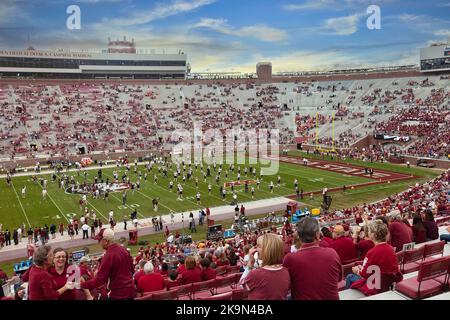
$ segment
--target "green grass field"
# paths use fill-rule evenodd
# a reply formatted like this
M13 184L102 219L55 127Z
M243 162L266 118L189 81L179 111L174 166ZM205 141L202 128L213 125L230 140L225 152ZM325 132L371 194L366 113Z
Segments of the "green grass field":
M227 188L226 202L222 201L219 188L223 183L237 180L237 168L234 174L230 172L226 180L224 175L229 165L224 165L219 186L215 181L216 174L211 165L211 175L205 182L199 167L197 171L193 168L194 178L182 185L184 200L178 200L176 192L176 180L172 193L169 189L169 182L173 177L174 165L168 173L168 179L158 172L156 165L148 174L147 181L142 178L140 190L127 190L127 201L126 206L122 206L122 192L110 193L109 200L97 199L88 196L88 207L96 212L96 216L107 222L108 211L113 210L115 219L119 221L125 217L129 218L130 212L137 208L139 218L146 218L162 213L196 210L207 206L212 207L230 203L232 198L231 189ZM79 205L80 194L69 194L59 187L57 182L52 182L50 174L42 176L48 181L47 186L48 193L45 200L42 196L42 188L40 184L33 181L31 176L13 177L12 186L7 186L6 181L2 181L0 188L2 201L0 203L0 221L3 225L3 229L17 227L23 223L27 226L38 226L62 223L67 224L69 218L74 215L79 216L82 212ZM277 175L264 177L259 190L255 187L255 200L295 194L294 179L298 178L299 188L303 188L305 193L322 189L362 183L370 180L364 178L351 176L292 164L280 163L279 174L281 178L281 185L277 187ZM244 186L236 186L235 190L238 196L238 202L246 202L252 200L250 192L244 193ZM127 168L103 168L103 178L113 180L113 171L117 171L120 178ZM144 165L139 165L135 174L132 165L128 175L133 183L137 181L139 170L143 175L147 170ZM152 198L160 197L158 214L154 212L152 206ZM88 170L87 182L91 184L98 170ZM84 173L69 172L81 184L84 180ZM244 176L244 165L241 165L241 180L253 179L253 175ZM201 196L201 205L197 204L195 196L198 190ZM275 184L274 192L270 194L269 187L270 180ZM22 197L21 190L26 184L26 197ZM208 183L212 185L211 195L208 194ZM154 173L158 178L158 183L154 184ZM198 189L195 184L195 177L198 177ZM259 177L259 169L256 176Z

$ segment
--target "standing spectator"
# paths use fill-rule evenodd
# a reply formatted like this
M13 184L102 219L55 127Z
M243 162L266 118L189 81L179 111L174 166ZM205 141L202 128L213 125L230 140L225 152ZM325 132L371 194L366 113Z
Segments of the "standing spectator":
M10 229L6 229L4 235L5 241L5 245L7 246L11 245L11 234L9 230Z
M74 288L74 282L66 282L60 289L56 289L57 285L52 276L48 273L47 269L52 265L54 256L51 247L47 245L42 245L34 251L33 260L34 264L24 276L23 280L28 283L28 300L56 300L67 291Z
M394 248L385 242L388 234L388 227L380 220L373 220L368 225L368 230L369 238L374 242L375 246L368 251L364 260L362 266L356 266L352 268L353 274L347 275L346 284L347 288L356 288L368 295L376 294L386 290L391 283L384 284L385 288L380 287L376 288L374 283L368 283L369 278L373 273L367 269L371 266L376 266L379 268L381 277L385 277L393 280L397 277L400 277L398 264ZM379 285L382 285L381 279Z
M33 235L34 233L32 228L30 227L27 232L28 240L28 244L32 244L33 242Z
M52 277L56 284L55 289L58 289L63 287L67 281L67 277L69 276L67 268L68 266L68 254L64 249L60 248L56 248L54 251L53 267L52 265L48 270L48 272ZM57 298L59 300L75 300L75 290L71 290L65 292ZM91 294L86 290L89 295Z
M319 224L316 219L309 217L305 217L298 223L297 228L299 237L302 244L301 248L295 253L291 253L285 256L283 264L289 271L291 283L291 295L294 300L339 300L338 289L338 283L341 281L343 273L341 262L339 257L335 250L330 248L323 248L319 246L320 236Z
M88 224L85 222L82 226L81 228L83 233L83 239L89 239L89 237L88 232L90 228Z
M390 215L389 220L389 241L392 246L396 248L396 252L403 250L403 245L413 242L413 233L411 228L403 222L402 217L400 213L395 212Z
M62 237L64 234L64 224L61 222L59 226L59 232Z
M81 284L82 289L92 289L97 288L108 283L108 295L109 299L133 299L135 296L135 291L132 279L133 267L128 251L122 246L113 242L114 236L114 231L110 229L102 229L95 238L95 239L99 241L103 249L106 251L103 257L98 271L95 278Z
M19 242L17 229L14 229L13 232L13 240L15 245L18 245Z
M149 261L144 265L144 269L145 275L141 276L138 282L137 289L138 294L143 295L150 292L158 291L164 289L164 279L162 275L154 272L154 267L151 261Z
M262 236L262 244L259 257L262 261L262 267L250 271L242 283L249 292L248 300L286 300L291 284L288 269L282 265L283 253L283 242L278 235L268 233ZM250 258L249 263L251 268L253 268L253 262ZM252 251L249 257L253 256Z
M431 210L426 210L425 214L425 218L423 221L423 223L426 229L426 233L427 241L432 240L438 239L439 237L439 229L434 219L434 218L433 214Z
M53 240L54 239L56 238L56 226L52 223L50 227L50 232Z

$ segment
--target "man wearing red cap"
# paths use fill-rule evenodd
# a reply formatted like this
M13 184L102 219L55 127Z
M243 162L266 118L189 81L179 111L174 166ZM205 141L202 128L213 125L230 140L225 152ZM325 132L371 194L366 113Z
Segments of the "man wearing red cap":
M102 247L106 251L103 257L98 271L94 279L88 281L81 284L82 289L92 289L100 287L106 284L108 285L108 295L109 299L119 300L133 299L135 296L135 290L132 279L133 271L133 266L131 262L129 254L123 246L113 242L114 236L114 231L110 229L101 229L98 235L94 239L98 240Z

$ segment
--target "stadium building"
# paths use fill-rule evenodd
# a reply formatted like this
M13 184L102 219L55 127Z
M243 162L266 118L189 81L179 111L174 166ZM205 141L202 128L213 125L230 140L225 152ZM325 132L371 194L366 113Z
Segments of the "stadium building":
M122 41L109 41L107 50L98 53L82 52L49 51L39 50L30 47L23 51L17 50L0 50L0 77L62 78L79 79L185 79L189 67L186 54L180 52L176 54L137 54L134 40L128 42L125 37Z
M421 72L429 72L450 71L450 42L446 43L434 44L427 48L422 48L420 51L420 68Z

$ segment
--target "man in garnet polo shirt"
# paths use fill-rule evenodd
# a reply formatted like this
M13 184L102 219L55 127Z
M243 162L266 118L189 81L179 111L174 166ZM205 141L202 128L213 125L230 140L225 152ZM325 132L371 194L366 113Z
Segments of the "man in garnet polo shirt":
M114 231L110 229L101 229L97 236L95 237L99 242L104 250L106 251L103 257L98 271L94 279L88 281L81 284L81 288L86 289L94 289L106 284L108 285L108 299L119 299L123 300L128 299L133 299L135 296L135 290L132 279L133 271L133 266L131 262L129 254L125 248L119 244L113 242L114 236Z
M306 217L301 220L297 226L298 233L302 246L297 252L286 255L284 259L283 264L289 271L291 282L291 292L293 300L339 300L338 289L338 283L342 280L343 272L340 259L336 251L330 248L324 248L319 246L320 236L319 224L317 220L310 217Z
M333 235L334 241L332 242L330 247L334 249L338 254L343 264L345 264L353 260L357 257L356 249L352 239L346 236L345 235L345 228L341 225L336 225L333 230Z

